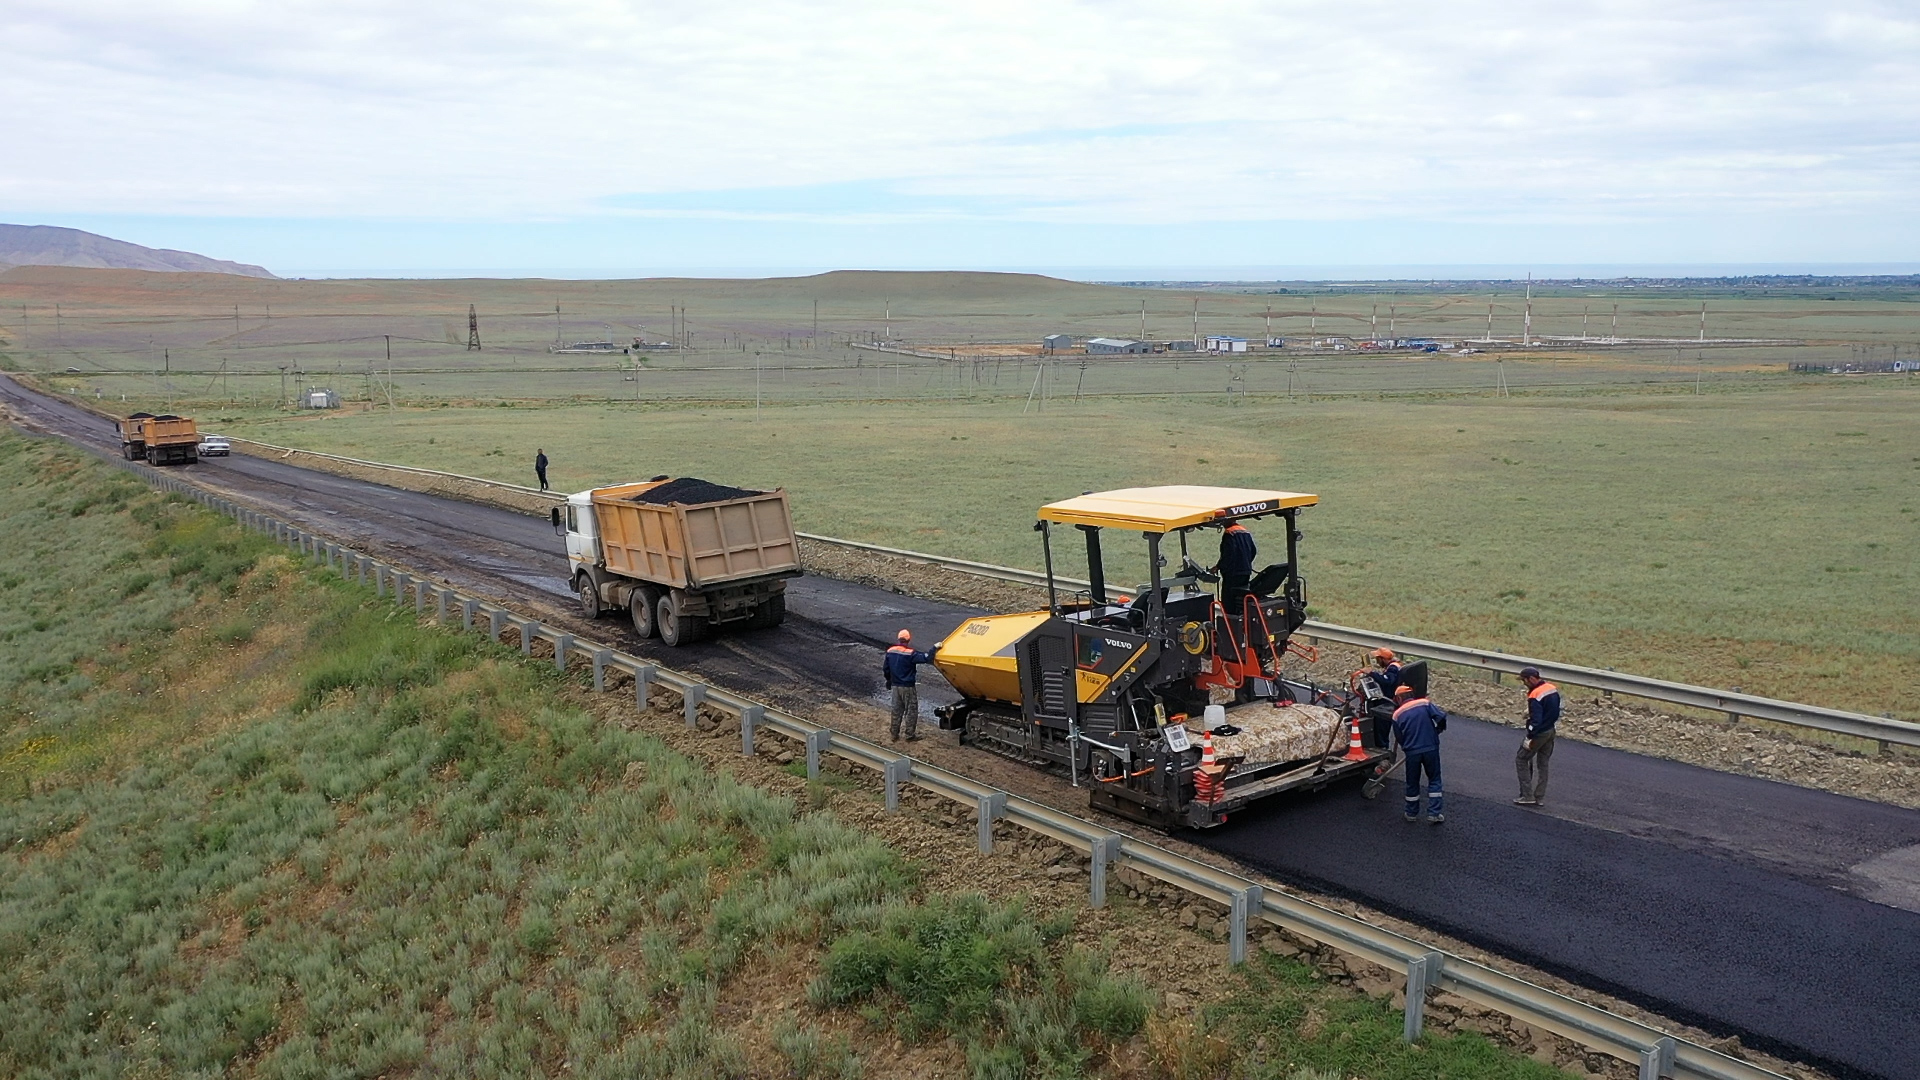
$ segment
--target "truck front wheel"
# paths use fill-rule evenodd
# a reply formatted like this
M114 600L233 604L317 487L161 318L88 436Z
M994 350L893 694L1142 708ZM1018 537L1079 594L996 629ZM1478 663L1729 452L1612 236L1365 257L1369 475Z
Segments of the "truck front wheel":
M582 573L576 578L576 590L579 600L582 614L589 619L596 619L600 617L602 609L598 590L590 575Z
M683 611L670 593L660 597L655 609L661 639L668 647L678 647L698 640L706 628L705 616L690 616Z
M651 587L640 587L633 591L630 598L630 615L635 632L643 639L649 639L659 635L659 622L656 611L662 599L659 591Z

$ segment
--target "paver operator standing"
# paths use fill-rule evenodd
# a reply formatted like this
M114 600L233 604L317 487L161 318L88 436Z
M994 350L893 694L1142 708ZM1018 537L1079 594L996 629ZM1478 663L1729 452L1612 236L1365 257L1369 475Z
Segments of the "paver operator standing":
M1377 648L1370 655L1374 668L1360 672L1357 677L1367 680L1378 695L1369 694L1370 745L1380 748L1389 747L1392 733L1391 717L1396 705L1392 699L1396 688L1399 684L1402 667L1393 651L1386 648Z
M1221 578L1221 601L1227 615L1233 619L1242 615L1243 600L1249 593L1249 586L1258 549L1251 532L1237 521L1226 526L1220 540L1219 558L1215 568Z
M1405 821L1414 822L1420 819L1421 775L1426 774L1427 821L1435 826L1444 822L1442 785L1438 736L1445 728L1448 715L1426 697L1417 697L1412 687L1402 684L1394 690L1399 705L1393 714L1392 726L1405 758Z
M1538 669L1527 666L1519 675L1527 688L1528 714L1525 738L1515 757L1520 794L1514 801L1515 805L1536 806L1544 802L1549 776L1549 764L1555 742L1557 725L1561 712L1562 699L1557 687L1543 679Z
M918 705L916 678L916 665L931 663L939 648L938 643L929 651L913 650L911 631L902 628L897 635L896 644L888 649L884 662L885 682L891 691L891 737L894 742L901 740L903 724L907 741L917 741Z

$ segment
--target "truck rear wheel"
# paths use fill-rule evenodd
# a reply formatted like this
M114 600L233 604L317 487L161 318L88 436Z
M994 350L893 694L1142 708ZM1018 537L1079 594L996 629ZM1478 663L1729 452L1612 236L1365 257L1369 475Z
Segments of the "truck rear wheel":
M707 620L704 616L690 616L684 612L671 594L660 596L655 608L661 641L670 647L677 647L697 641L705 633Z
M777 627L783 623L786 615L786 606L784 593L771 596L758 607L748 623L749 628L764 629Z
M660 593L652 587L641 587L634 590L630 597L630 615L635 632L644 640L659 636L659 621L657 615L657 609L661 599Z
M576 578L576 590L582 614L589 619L596 619L601 616L602 608L597 588L590 575L583 573Z

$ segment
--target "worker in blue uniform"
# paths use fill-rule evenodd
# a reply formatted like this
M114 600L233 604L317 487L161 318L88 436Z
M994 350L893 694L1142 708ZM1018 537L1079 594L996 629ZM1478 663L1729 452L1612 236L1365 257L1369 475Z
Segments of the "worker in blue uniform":
M1252 533L1238 521L1225 526L1220 540L1219 559L1214 569L1221 577L1221 602L1229 617L1241 617L1245 597L1249 595L1249 586L1258 549Z
M1520 794L1513 803L1523 806L1538 806L1544 801L1548 780L1550 762L1561 712L1562 701L1557 686L1544 680L1538 668L1526 667L1519 674L1527 690L1528 716L1525 729L1525 738L1515 757Z
M883 666L886 683L891 693L891 739L896 742L901 740L903 725L907 741L917 741L918 708L916 666L932 662L939 644L927 651L915 650L912 646L912 635L908 629L900 629L895 644L887 650Z
M1392 726L1405 758L1405 794L1404 817L1409 823L1420 820L1421 780L1423 773L1426 781L1427 821L1437 826L1445 821L1439 749L1439 734L1444 731L1448 717L1446 712L1426 698L1417 696L1413 688L1403 684L1394 689L1398 705L1392 717Z

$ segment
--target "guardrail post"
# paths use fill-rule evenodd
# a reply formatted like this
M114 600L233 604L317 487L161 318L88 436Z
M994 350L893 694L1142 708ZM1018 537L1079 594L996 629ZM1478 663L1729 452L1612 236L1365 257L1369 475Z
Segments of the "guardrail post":
M392 586L391 595L392 602L398 605L404 602L406 590L411 580L411 575L394 570L390 576L390 582Z
M911 759L902 757L890 760L886 763L884 772L885 790L885 810L894 813L898 808L901 785L911 778Z
M555 665L557 670L564 673L566 669L566 659L568 650L573 645L574 637L570 634L559 634L554 637L554 651Z
M478 605L478 601L470 598L462 598L461 602L462 616L462 630L470 633L473 629L474 619Z
M448 615L449 590L444 587L436 587L435 591L436 599L436 621L443 626L447 623Z
M1444 955L1435 951L1408 961L1405 998L1403 1038L1408 1042L1416 1042L1422 1035L1427 992L1438 980L1444 961Z
M1660 1080L1673 1074L1677 1045L1676 1039L1669 1037L1663 1037L1651 1046L1642 1050L1639 1057L1639 1080Z
M415 579L414 586L416 615L423 615L425 610L428 587L424 578Z
M591 654L593 675L593 688L596 693L605 693L604 675L606 666L612 657L612 651L607 649L594 649Z
M1092 840L1090 856L1090 907L1101 908L1105 906L1108 868L1118 860L1124 838L1115 834Z
M990 854L994 851L993 822L1005 815L1008 797L1007 793L996 791L978 797L977 804L978 848L981 853Z
M698 708L707 695L708 688L702 684L694 684L687 687L682 691L685 726L690 730L697 728Z
M530 657L532 640L535 636L533 628L538 625L534 620L526 619L513 620L518 629L520 638L520 648L523 656Z
M354 575L363 586L369 584L372 573L372 561L370 557L365 555L354 555Z
M1251 886L1232 895L1230 913L1229 964L1236 965L1244 963L1247 956L1247 934L1249 918L1252 912L1259 908L1263 892L1261 886Z
M650 687L656 671L655 667L651 665L641 665L634 671L636 707L645 712L649 707Z
M754 736L756 726L764 719L765 711L764 707L758 704L747 707L741 714L742 755L748 757L754 756Z
M806 755L807 775L810 780L818 779L821 767L822 756L831 745L832 733L830 729L822 728L808 733L806 737Z
M374 590L377 598L385 595L384 591L388 573L385 567L376 564L373 569L374 583Z
M488 611L490 636L491 640L496 643L500 642L506 613L497 609Z

